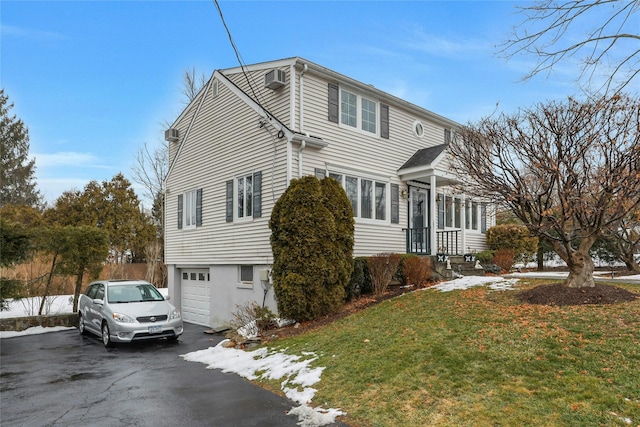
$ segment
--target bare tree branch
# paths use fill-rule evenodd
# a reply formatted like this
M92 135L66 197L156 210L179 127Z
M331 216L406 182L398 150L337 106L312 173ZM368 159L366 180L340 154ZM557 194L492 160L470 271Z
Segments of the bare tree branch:
M591 92L602 91L606 93L613 88L618 93L624 88L632 87L632 82L638 75L640 67L640 51L637 46L640 41L639 22L633 15L640 10L640 0L573 0L559 3L555 0L539 0L532 5L519 8L525 18L519 26L514 28L512 37L502 44L499 54L511 58L519 54L532 54L538 57L537 65L523 78L527 80L542 72L548 73L560 63L587 51L586 56L578 59L583 63L579 80L584 80L589 84ZM601 84L598 79L600 71L604 73L605 82ZM578 41L573 41L578 31L582 34Z
M527 225L533 234L550 242L569 267L570 273L567 283L574 286L593 285L593 263L588 250L606 230L617 230L630 212L640 211L640 101L629 97L615 96L581 102L571 99L565 103L541 104L513 115L501 115L496 118L486 118L460 129L450 147L453 168L463 181L460 190L474 196L491 198L499 204L506 206Z
M195 68L190 69L192 70L186 70L183 76L183 88L181 93L185 96L185 104L189 104L197 95L200 90L205 86L206 82L206 77L204 73L197 76Z

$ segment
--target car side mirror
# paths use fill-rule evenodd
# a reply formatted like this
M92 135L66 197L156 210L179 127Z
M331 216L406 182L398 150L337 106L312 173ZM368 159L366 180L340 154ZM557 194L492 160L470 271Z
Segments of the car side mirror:
M170 296L168 295L164 297L165 301L169 301L170 300Z
M94 299L91 301L95 304L103 305L104 304L104 300L102 299L96 299L98 298Z

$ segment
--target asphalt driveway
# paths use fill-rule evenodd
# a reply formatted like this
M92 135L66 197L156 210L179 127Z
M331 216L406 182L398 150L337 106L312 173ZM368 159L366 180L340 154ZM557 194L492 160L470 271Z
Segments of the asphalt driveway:
M75 330L2 339L0 343L0 424L10 426L201 426L276 427L297 426L297 417L285 415L295 404L287 399L262 389L234 374L225 374L217 370L207 370L204 364L184 361L179 355L213 346L224 338L220 335L209 335L202 333L206 328L185 323L185 331L179 342L145 342L105 349L98 337L83 337ZM337 422L334 426L347 426Z

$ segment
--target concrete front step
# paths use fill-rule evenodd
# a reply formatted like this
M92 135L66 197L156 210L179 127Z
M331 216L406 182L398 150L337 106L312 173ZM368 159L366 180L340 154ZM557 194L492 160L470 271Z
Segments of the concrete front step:
M458 275L467 276L484 276L485 272L483 268L476 268L476 262L465 262L464 256L449 256L448 261L450 262L438 262L435 259L434 266L436 273L445 279L451 279L457 277ZM451 267L448 270L447 266Z

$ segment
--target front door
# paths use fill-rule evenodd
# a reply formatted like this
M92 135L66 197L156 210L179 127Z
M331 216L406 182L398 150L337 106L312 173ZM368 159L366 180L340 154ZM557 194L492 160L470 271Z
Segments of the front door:
M418 253L429 253L429 244L430 244L428 223L429 225L429 214L430 211L428 207L429 199L429 190L418 188L411 188L410 205L410 224L411 230L410 237L411 251Z

